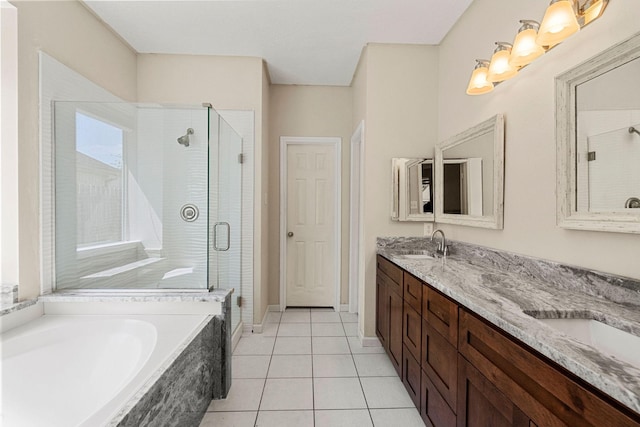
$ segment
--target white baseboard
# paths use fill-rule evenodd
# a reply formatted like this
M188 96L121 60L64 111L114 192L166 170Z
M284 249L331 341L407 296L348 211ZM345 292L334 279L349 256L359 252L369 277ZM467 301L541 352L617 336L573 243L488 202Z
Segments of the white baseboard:
M359 337L358 337L363 348L364 347L381 347L382 345L378 338L376 337L365 337L361 335L360 336L360 331L358 331Z
M244 325L241 321L240 323L234 332L232 336L232 354L235 349L243 333Z
M340 311L343 312L348 312L349 310L349 304L341 304L340 307Z
M279 305L268 305L263 317L261 323L258 324L248 325L245 326L245 332L250 333L257 333L259 334L263 332L264 325L269 312L279 312L280 310Z

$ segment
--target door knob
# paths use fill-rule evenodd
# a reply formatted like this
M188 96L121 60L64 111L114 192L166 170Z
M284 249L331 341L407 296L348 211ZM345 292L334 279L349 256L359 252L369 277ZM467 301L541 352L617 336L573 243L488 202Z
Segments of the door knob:
M294 233L290 231L290 232L287 233L288 238L289 237L293 237L294 235Z

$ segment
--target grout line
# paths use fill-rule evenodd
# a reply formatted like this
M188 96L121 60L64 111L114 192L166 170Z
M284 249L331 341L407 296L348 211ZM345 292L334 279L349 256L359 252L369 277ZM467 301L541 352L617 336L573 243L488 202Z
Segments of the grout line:
M266 388L266 384L273 357L274 349L275 351L275 346L277 339L277 335L279 330L280 324L278 321L278 325L276 329L276 337L274 338L274 342L272 347L266 374L265 373L266 378L264 379L263 388L260 398L259 404L256 413L256 417L254 421L254 427L257 426L258 417L260 412L260 409L264 395L264 393Z
M316 420L315 397L315 381L314 364L313 360L314 356L313 347L313 337L312 339L313 333L313 325L311 321L311 312L310 315L310 327L311 335L310 339L311 343L311 373L312 377L311 378L312 382L311 386L312 386L311 392L312 390L312 419L313 427L315 427Z

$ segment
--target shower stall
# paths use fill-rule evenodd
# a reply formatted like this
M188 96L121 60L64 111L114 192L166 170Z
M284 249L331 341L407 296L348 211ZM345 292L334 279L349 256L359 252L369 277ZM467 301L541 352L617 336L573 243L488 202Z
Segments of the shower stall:
M242 139L211 106L195 107L118 103L106 103L61 101L54 103L55 193L55 291L100 292L202 291L233 288L235 296L240 296L241 286ZM232 314L234 328L239 323L240 313L235 304Z

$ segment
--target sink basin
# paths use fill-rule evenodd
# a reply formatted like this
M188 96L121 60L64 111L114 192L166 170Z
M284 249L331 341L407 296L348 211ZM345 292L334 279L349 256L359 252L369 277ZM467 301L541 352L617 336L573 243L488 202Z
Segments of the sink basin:
M425 250L415 250L411 251L402 251L397 254L397 256L402 258L409 259L434 259L434 256L429 252Z
M603 353L614 357L619 360L624 361L640 369L640 337L634 335L593 319L536 319L539 321L583 343L593 347Z

